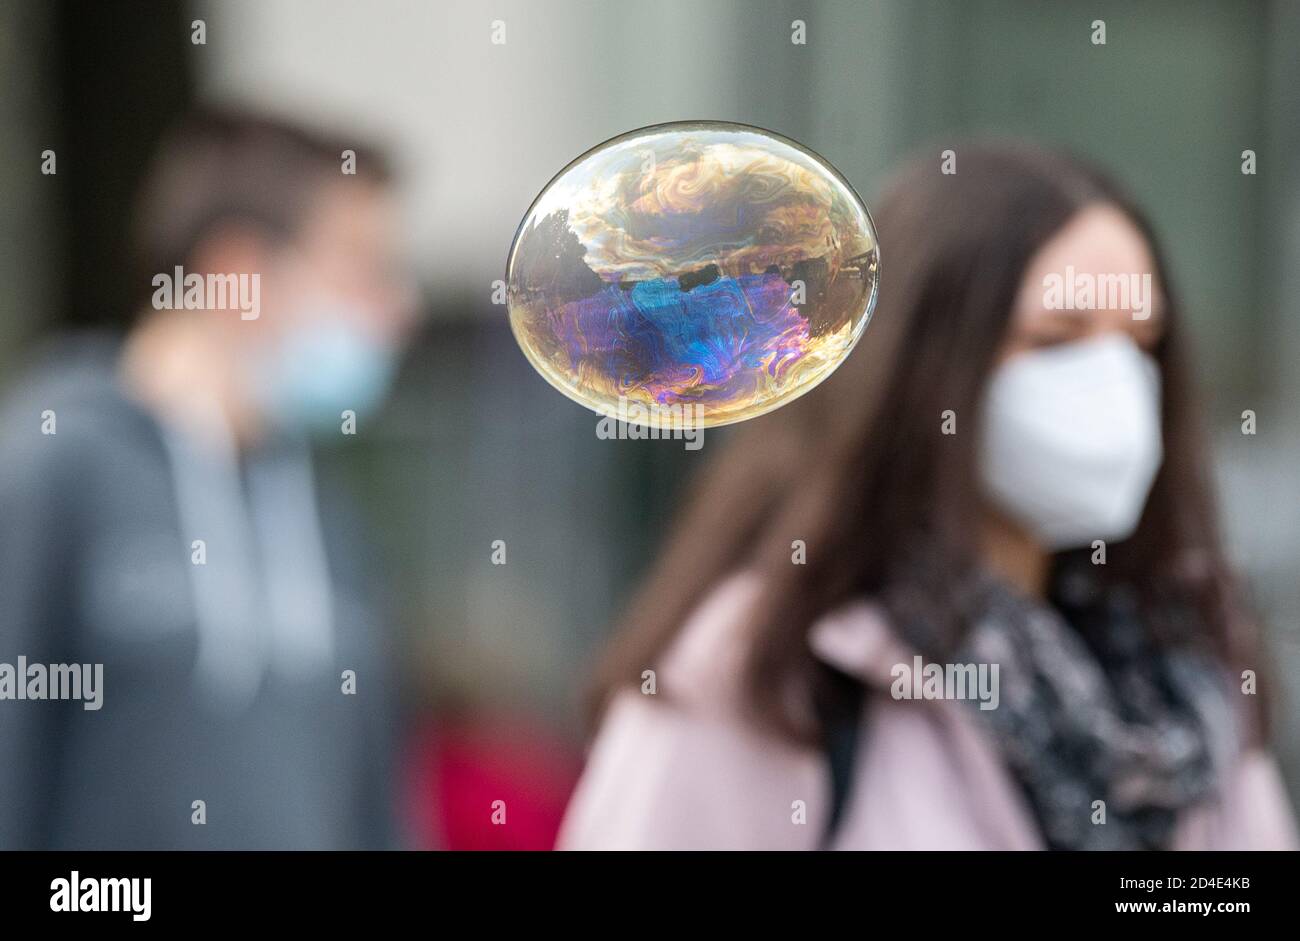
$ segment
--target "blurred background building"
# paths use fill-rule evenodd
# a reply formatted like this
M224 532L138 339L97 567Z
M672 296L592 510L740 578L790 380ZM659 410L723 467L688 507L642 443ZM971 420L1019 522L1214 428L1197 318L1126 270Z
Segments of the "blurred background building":
M892 167L918 148L939 152L974 134L1018 134L1067 145L1111 168L1153 214L1198 338L1200 375L1210 399L1230 547L1257 595L1284 690L1275 736L1295 795L1300 775L1300 315L1300 5L1282 0L1171 0L1077 4L1039 0L663 0L651 6L590 0L366 0L225 0L218 2L6 0L0 6L0 380L22 362L33 341L58 327L120 325L127 313L123 248L129 196L159 132L194 101L228 101L362 131L389 144L397 159L409 229L409 259L425 283L426 321L383 422L336 455L370 505L404 621L407 700L435 731L412 738L412 799L425 837L458 846L504 845L461 806L477 801L478 787L509 789L543 821L557 816L580 757L580 696L590 658L649 559L684 482L710 451L688 452L675 442L597 440L594 416L553 392L526 364L492 295L516 227L530 201L555 172L588 148L627 129L682 118L717 118L765 126L801 141L840 168L869 202ZM508 837L516 845L545 845L551 835L544 824ZM57 152L57 176L38 172L44 149ZM1240 434L1244 409L1257 412L1258 435ZM491 565L491 544L506 541L508 565ZM1256 151L1258 174L1241 174L1242 151ZM807 44L791 44L792 21L805 21ZM1093 20L1106 21L1106 45L1091 43ZM205 44L192 42L194 20L205 22ZM493 44L494 21L504 22L504 44Z

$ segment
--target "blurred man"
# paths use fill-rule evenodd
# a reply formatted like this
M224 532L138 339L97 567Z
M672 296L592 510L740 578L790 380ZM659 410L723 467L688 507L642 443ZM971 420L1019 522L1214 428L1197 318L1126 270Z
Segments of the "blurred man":
M357 435L382 396L410 320L412 292L395 265L398 226L381 158L348 139L336 141L275 121L227 113L196 115L164 142L140 196L137 241L141 312L123 343L94 339L56 348L12 394L0 418L5 459L0 470L0 848L365 848L390 846L393 682L359 528L346 499L315 474L305 443Z

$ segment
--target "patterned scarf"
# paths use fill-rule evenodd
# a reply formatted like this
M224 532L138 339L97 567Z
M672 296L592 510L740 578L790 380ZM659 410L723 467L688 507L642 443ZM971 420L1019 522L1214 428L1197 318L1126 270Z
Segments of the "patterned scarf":
M1158 849L1170 846L1179 812L1209 797L1236 740L1224 670L1213 658L1187 649L1160 649L1151 642L1132 595L1116 589L1103 590L1088 574L1077 570L1065 578L1055 606L1031 602L990 577L975 588L976 617L953 659L961 663L999 663L999 703L996 709L978 711L1006 763L1023 788L1050 849ZM1105 824L1096 823L1095 801L1104 801Z

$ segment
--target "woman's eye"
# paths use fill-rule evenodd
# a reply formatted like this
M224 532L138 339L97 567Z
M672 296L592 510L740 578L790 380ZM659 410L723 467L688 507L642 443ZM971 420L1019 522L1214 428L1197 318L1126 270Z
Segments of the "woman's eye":
M1132 334L1135 341L1141 348L1147 351L1153 350L1159 343L1163 335L1163 329L1157 325L1144 326L1135 327Z
M1024 338L1024 345L1030 348L1041 348L1059 345L1074 339L1074 334L1060 332L1054 333L1031 334Z

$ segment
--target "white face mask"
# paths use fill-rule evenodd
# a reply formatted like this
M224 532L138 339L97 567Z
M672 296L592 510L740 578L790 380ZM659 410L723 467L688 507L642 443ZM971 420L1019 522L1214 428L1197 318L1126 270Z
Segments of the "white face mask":
M1127 335L1107 335L1016 355L996 370L985 399L979 469L985 494L1051 551L1090 545L1094 540L1117 541L1129 537L1137 525L1162 458L1159 367Z

